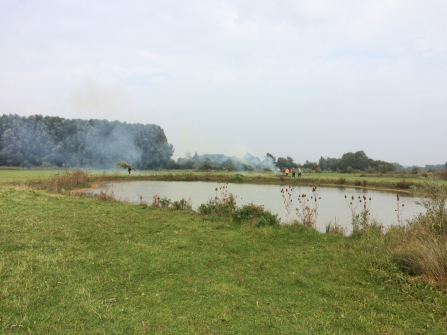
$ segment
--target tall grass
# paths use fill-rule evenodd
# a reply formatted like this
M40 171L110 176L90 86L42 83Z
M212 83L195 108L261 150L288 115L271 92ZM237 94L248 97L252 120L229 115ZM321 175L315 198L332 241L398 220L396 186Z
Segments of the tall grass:
M50 192L54 192L59 193L65 190L67 191L76 188L88 187L89 177L90 177L88 173L78 169L72 172L66 171L52 175L52 176L44 185Z
M422 198L418 203L425 208L426 212L422 213L411 219L406 221L406 225L403 225L402 212L402 208L399 204L399 196L396 197L397 203L396 213L398 222L401 223L398 227L393 227L385 234L380 235L387 240L387 253L393 257L403 270L415 277L420 283L430 283L442 289L447 289L447 213L446 209L447 191L447 187L435 178L425 181L412 187L414 195Z

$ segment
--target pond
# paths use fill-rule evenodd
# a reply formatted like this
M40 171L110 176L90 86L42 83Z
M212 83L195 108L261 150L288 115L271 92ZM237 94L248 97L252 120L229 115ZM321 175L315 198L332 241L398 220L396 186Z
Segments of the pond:
M364 196L371 199L370 206L371 216L386 225L398 224L396 212L397 205L395 193L383 191L354 188L320 187L319 192L320 202L317 223L317 230L324 232L327 224L336 218L339 225L347 228L348 232L352 231L352 213L345 198ZM125 199L134 204L140 203L140 196L150 205L154 195L168 198L173 201L183 199L191 199L194 210L201 204L216 196L217 183L205 182L159 181L136 181L129 182L103 184L88 193L94 194L106 189L113 190L116 198L121 200ZM283 185L228 184L228 191L237 197L236 202L238 206L244 205L252 202L257 205L263 205L274 213L278 213L284 223L287 217L281 190L289 186ZM403 220L412 218L417 212L422 212L423 208L415 203L417 199L406 194L399 194L400 204L404 204L403 213ZM308 197L312 196L310 186L293 186L292 191L292 210L290 214L290 220L298 218L295 209L298 205L298 196L304 194ZM356 209L359 213L360 206Z

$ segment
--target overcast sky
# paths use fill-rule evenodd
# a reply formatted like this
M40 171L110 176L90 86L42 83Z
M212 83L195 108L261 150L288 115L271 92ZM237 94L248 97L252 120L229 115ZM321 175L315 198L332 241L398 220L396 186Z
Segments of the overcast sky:
M369 157L409 165L441 164L447 162L447 1L346 1L209 1L80 1L0 1L0 113L26 115L38 114L87 119L94 118L161 125L175 149L175 158L184 156L186 151L205 153L223 153L240 157L249 152L263 159L267 151L276 156L290 156L300 163L319 160L320 156L339 157L346 152L364 150Z

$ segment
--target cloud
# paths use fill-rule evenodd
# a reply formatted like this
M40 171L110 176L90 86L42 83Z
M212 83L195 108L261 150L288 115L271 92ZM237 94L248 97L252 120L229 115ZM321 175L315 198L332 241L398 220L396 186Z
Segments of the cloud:
M51 1L36 5L30 2L1 2L0 8L0 109L24 114L35 112L46 114L115 119L132 122L156 123L163 127L179 153L187 147L199 147L211 153L229 152L238 147L251 148L253 154L263 157L267 151L279 156L292 156L296 161L315 160L321 156L339 156L347 151L364 150L369 156L380 159L398 161L405 165L444 162L447 152L437 144L447 141L442 125L446 123L447 93L447 4L443 1L418 2L398 1L388 2L366 1L260 1L256 2L226 1L192 1L147 2L137 1L120 2L90 1L63 2ZM185 123L194 129L191 144L185 141L189 136L178 135Z

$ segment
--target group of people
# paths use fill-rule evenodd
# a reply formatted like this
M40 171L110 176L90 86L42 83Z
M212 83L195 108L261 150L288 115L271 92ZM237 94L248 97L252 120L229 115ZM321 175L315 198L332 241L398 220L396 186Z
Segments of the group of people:
M295 177L295 172L296 174L295 168L292 168L291 171L292 173L292 177ZM302 169L298 168L298 177L301 177L301 170ZM287 177L289 173L290 172L288 168L286 168L285 173Z

